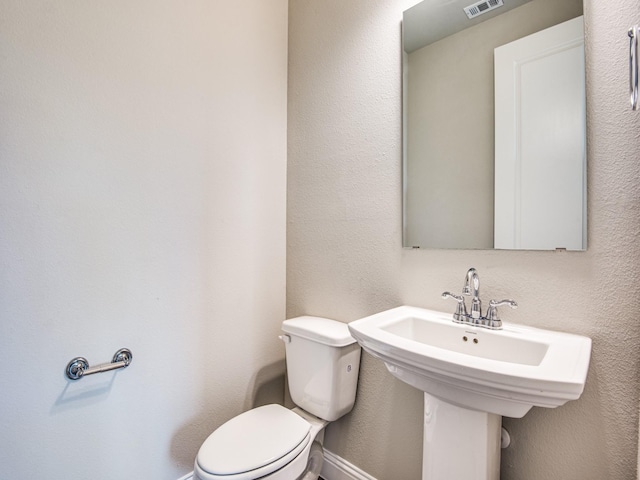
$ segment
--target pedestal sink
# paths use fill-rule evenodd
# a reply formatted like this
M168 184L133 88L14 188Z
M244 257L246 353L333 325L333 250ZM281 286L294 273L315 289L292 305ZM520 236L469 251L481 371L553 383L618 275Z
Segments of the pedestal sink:
M402 306L352 322L348 325L352 335L368 353L384 361L389 372L401 380L425 392L424 417L423 480L499 480L501 416L521 418L534 406L553 408L580 397L584 387L591 353L591 340L587 337L505 323L501 330L489 330L453 322L450 314L414 307Z

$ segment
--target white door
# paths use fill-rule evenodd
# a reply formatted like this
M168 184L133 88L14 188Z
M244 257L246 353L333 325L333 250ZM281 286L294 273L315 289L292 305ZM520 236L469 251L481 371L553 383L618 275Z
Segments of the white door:
M495 49L495 130L496 134L495 183L495 248L532 250L565 248L571 250L586 249L586 205L585 84L583 18L579 17Z

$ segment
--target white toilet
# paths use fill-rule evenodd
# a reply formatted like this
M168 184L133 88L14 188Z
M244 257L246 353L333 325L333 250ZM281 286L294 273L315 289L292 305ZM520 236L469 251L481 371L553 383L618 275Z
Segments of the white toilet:
M323 459L322 446L325 426L349 412L355 401L361 350L344 323L318 317L304 316L284 321L282 327L284 334L280 337L286 345L287 372L290 395L297 407L291 410L276 404L259 407L241 414L222 425L205 440L197 455L194 470L194 480L278 480L317 479Z

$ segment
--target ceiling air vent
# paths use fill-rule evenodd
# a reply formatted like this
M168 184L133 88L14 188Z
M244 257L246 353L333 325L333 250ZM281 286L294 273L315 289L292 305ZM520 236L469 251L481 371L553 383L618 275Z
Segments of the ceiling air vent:
M463 9L470 20L471 19L488 12L503 5L503 0L484 0L468 6Z

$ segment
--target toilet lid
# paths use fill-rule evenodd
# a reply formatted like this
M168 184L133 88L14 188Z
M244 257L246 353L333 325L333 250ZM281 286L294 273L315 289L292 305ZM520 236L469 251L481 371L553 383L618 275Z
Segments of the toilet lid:
M214 475L233 475L258 469L275 462L274 470L281 467L277 461L294 450L300 451L309 440L309 433L311 426L307 421L292 411L279 405L274 404L256 408L233 418L221 426L210 435L201 447L197 457L197 463L204 471Z

